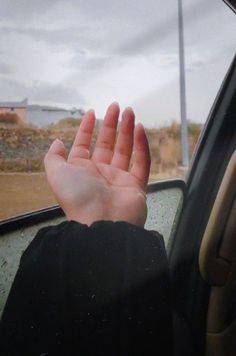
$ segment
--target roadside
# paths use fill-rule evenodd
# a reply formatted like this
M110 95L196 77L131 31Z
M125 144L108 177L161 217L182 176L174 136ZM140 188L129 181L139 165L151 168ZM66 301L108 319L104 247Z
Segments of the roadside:
M0 208L0 220L2 220L28 212L51 206L56 204L56 202L47 183L45 174L42 172L37 173L0 173L0 199L1 203ZM160 173L158 174L154 174L150 176L150 182L152 182L172 177L167 173ZM173 177L176 177L173 171Z
M54 198L47 183L46 178L44 173L33 173L29 174L25 173L4 173L0 175L0 199L1 203L0 208L0 220L15 216L23 213L44 208L49 206L57 204Z

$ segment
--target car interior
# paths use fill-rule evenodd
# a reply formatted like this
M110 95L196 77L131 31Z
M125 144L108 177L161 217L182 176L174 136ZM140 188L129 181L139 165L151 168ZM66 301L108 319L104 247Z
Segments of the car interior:
M235 164L236 132L235 128L236 102L236 95L235 84L236 76L235 57L213 106L207 123L201 137L186 184L185 198L179 223L171 249L170 256L170 267L172 282L174 311L175 350L177 355L235 355L236 351L235 332L235 287L234 254L235 244L233 238L235 227L235 181Z

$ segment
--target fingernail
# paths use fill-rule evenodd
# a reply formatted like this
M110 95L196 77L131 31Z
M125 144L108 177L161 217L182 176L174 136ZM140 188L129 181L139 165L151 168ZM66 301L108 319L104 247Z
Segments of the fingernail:
M93 116L91 117L95 117L95 110L93 109L89 109L89 111L88 109L83 117L83 120L85 118L86 120L87 118Z
M56 138L52 143L51 146L53 146L57 144L64 145L62 141L60 139Z
M86 114L91 113L95 114L95 110L93 109L89 109L86 113Z

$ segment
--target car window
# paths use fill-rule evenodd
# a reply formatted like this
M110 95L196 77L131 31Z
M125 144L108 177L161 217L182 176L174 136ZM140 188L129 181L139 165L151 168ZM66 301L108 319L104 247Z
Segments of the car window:
M46 181L43 165L43 158L51 142L56 138L61 138L69 150L84 112L92 107L96 112L98 119L94 136L95 138L107 105L114 100L118 101L122 109L127 106L132 106L136 114L136 121L144 123L149 140L152 159L150 182L176 177L184 177L188 168L182 165L180 130L179 67L178 26L178 10L176 2L168 2L148 0L145 4L135 1L114 2L100 1L59 1L39 3L35 1L19 3L15 0L9 2L2 0L1 4L0 21L1 48L0 55L0 202L0 220L56 204ZM186 106L188 125L188 137L189 153L191 157L202 127L234 53L234 44L235 22L234 15L223 2L205 1L196 2L192 0L183 2L184 37L186 93Z

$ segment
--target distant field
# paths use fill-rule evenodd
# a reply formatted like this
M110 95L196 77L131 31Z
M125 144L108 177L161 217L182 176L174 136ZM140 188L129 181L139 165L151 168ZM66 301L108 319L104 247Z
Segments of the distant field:
M8 218L14 216L35 210L47 207L56 204L56 202L47 183L46 178L44 173L0 173L0 221ZM154 181L172 177L167 173L162 174L155 174L150 177L150 181ZM179 172L172 172L172 176L179 176L184 175Z
M79 124L78 120L67 118L47 128L39 129L31 127L22 127L19 125L7 124L0 121L0 211L0 220L34 210L53 205L56 203L47 184L43 170L43 158L51 143L56 138L60 138L65 144L68 151L73 141ZM149 143L152 160L150 181L155 181L163 179L183 176L184 174L179 168L181 161L180 138L180 126L174 122L169 127L165 127L158 129L146 129ZM189 150L191 156L199 135L201 129L200 125L191 123L188 128L189 130ZM92 141L92 150L98 133L96 129Z
M30 211L53 205L56 203L47 184L44 173L34 173L30 174L18 173L10 173L8 174L0 174L0 219L1 220Z

